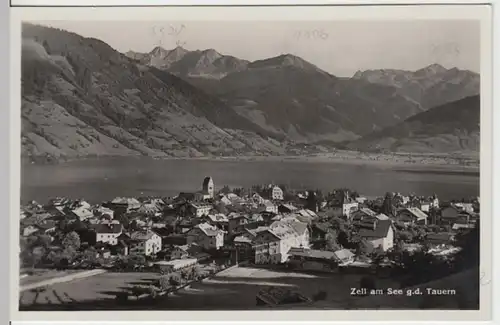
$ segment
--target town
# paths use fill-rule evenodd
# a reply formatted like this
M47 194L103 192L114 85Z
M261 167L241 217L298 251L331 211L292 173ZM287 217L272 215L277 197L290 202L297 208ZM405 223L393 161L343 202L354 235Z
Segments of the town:
M296 190L275 184L257 185L248 189L223 187L217 189L211 176L200 181L200 190L189 193L180 193L175 197L158 197L118 198L95 205L82 200L55 198L44 205L34 202L22 206L20 218L20 309L55 303L39 299L52 285L107 272L115 274L157 274L151 283L140 283L116 292L109 303L128 305L143 300L151 302L178 290L232 268L250 267L288 272L362 274L360 283L354 284L363 292L375 288L376 278L398 279L401 288L421 284L479 265L469 240L473 233L477 241L480 210L479 197L443 202L434 194L425 197L388 192L379 197L365 197L353 190L337 189L327 193L317 190ZM257 305L274 305L327 300L323 290L312 296L271 286L256 294Z

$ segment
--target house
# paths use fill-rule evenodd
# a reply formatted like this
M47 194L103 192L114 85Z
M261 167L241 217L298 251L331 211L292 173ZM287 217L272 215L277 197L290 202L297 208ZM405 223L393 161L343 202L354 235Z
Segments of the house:
M92 211L88 208L84 206L80 206L76 208L71 210L71 213L77 218L81 221L84 221L93 217L94 215Z
M224 244L224 232L216 227L211 225L207 223L203 223L196 226L187 233L187 245L195 243L201 247L207 250L217 250L221 248Z
M421 201L419 205L416 207L418 208L422 211L428 213L430 212L431 204L431 202L427 201Z
M353 212L349 217L352 223L358 223L369 218L373 218L378 214L372 210L368 208L362 208L358 210Z
M284 194L283 190L279 187L277 186L273 186L271 192L271 197L273 200L280 201L284 200Z
M441 210L441 223L451 225L455 223L459 220L466 220L466 223L468 223L471 216L472 215L459 206L452 204L452 205L445 207Z
M475 224L471 223L454 223L452 227L452 230L456 232L458 232L474 228L475 226Z
M435 209L439 209L440 207L440 203L438 198L436 194L429 198L431 199L429 200L430 204L430 208Z
M362 224L358 226L358 235L363 239L371 246L375 249L380 248L384 251L391 249L394 245L394 232L391 220L379 220L378 219Z
M102 243L107 243L111 245L116 245L118 242L118 237L122 234L123 230L123 226L118 223L102 223L96 224L91 225L91 228L95 234L95 242L97 243L101 242Z
M220 201L222 203L225 205L231 205L232 203L232 202L226 195L222 195L224 196L221 196Z
M425 241L430 244L436 245L449 244L453 242L456 236L452 233L445 232L441 232L439 233L430 233L426 235Z
M405 206L410 202L410 198L407 196L405 196L400 193L396 193L393 197L392 201L394 206L398 207L402 207Z
M137 211L138 213L149 216L156 216L161 215L161 209L157 204L148 202L149 203L143 203L139 208Z
M228 215L228 235L232 235L238 232L238 229L240 229L242 225L246 225L249 222L247 217L243 215L236 213L232 213Z
M348 218L350 217L351 213L359 209L359 203L356 201L350 201L348 202L344 202L341 206L342 215L347 217Z
M130 250L129 248L130 253L134 253L143 254L147 256L156 254L161 250L162 246L162 240L160 236L154 232L150 230L140 231L133 232L130 236Z
M171 258L172 260L177 259L182 259L190 257L195 257L199 254L203 252L201 247L195 243L190 243L192 244L188 244L180 246L175 246L171 252Z
M319 223L313 223L311 227L311 239L315 241L324 241L326 238L326 236L330 230L330 224L325 222L321 222Z
M93 212L93 214L97 217L103 217L111 219L115 218L114 217L114 211L111 209L102 206L96 207Z
M217 214L210 214L205 217L205 221L212 225L217 227L225 231L228 231L229 227L229 220L226 215L219 213Z
M406 208L399 211L397 213L396 219L401 222L406 226L411 224L412 226L413 224L420 225L427 225L428 221L428 216L421 210L417 208L413 207L409 208Z
M37 223L36 226L39 230L39 232L46 234L50 234L56 231L56 222L52 220L44 220L44 221Z
M297 211L298 209L294 206L290 204L281 204L280 206L279 204L278 211L280 213L291 213Z
M309 209L301 209L293 213L299 221L304 222L310 224L315 220L316 220L320 217L315 212Z
M110 204L114 209L118 209L123 210L127 212L131 212L132 211L137 210L140 208L141 204L137 199L133 198L117 197L110 202Z
M341 265L345 265L353 262L356 255L349 250L347 249L341 249L334 252L334 258L340 266Z
M208 215L213 208L213 206L208 204L194 203L190 203L189 206L190 211L192 215L198 217L198 218L203 216Z
M458 203L454 203L454 206L458 208L467 213L474 213L474 204L472 203L466 203L460 202Z
M259 211L262 212L278 213L278 206L272 202L268 200L264 200L263 202L259 204Z
M175 272L188 269L193 267L197 265L198 263L197 259L196 258L193 258L189 259L179 259L168 261L160 261L153 263L153 266L164 272Z
M38 232L40 230L37 226L33 225L28 225L22 229L22 236L27 237Z
M309 248L310 236L307 224L294 221L276 221L267 228L261 228L256 231L256 236L253 241L255 253L255 264L277 264L286 262L288 258L288 253L292 247L301 248Z
M323 271L328 272L336 269L338 264L335 253L330 251L314 250L306 248L291 248L288 253L289 257L287 262L291 267L303 270L314 271Z
M255 193L250 197L251 201L259 205L264 204L265 200L266 201L262 196L257 193Z

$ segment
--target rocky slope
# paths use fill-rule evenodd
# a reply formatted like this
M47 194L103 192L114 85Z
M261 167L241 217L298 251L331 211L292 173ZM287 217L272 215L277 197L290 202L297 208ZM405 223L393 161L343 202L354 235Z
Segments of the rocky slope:
M139 63L116 51L100 40L82 37L76 34L56 29L26 24L23 28L22 59L22 155L31 159L44 158L70 158L86 156L135 155L186 157L208 155L279 154L285 152L280 143L267 137L266 131L242 117L220 100L201 91L190 84L166 72Z
M161 47L157 47L148 53L139 53L130 51L125 54L129 57L138 61L143 64L155 67L162 70L166 70L176 75L186 78L192 77L197 78L221 79L230 73L239 71L245 69L248 64L248 61L238 59L232 56L223 55L212 49L201 51L189 51L181 47L178 47L172 50L167 50Z
M478 154L480 144L480 96L472 96L434 108L411 117L395 126L368 135L350 144L350 148L365 151L421 152L456 153L463 153Z
M397 93L419 104L423 110L438 106L467 97L480 94L480 78L479 74L466 70L460 70L456 68L447 69L438 64L434 64L416 71L394 70L376 70L358 71L352 79L365 80L372 83L393 87L397 89Z
M157 48L146 54L129 53L128 55L147 65L171 72L203 90L222 99L239 114L260 127L283 139L301 143L331 143L349 141L396 124L431 107L479 93L479 75L455 69L447 70L440 66L433 65L417 71L379 70L359 72L352 78L338 78L323 71L309 62L292 55L285 55L252 62L222 55L213 50L197 51L188 51L179 47L170 51ZM220 65L220 60L231 61L231 65Z

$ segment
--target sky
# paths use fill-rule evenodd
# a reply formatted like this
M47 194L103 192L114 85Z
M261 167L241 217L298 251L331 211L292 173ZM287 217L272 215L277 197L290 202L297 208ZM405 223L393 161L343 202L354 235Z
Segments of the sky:
M252 61L289 53L299 56L328 72L341 77L350 77L358 70L381 69L393 69L416 70L435 63L440 64L447 68L457 67L463 69L480 72L480 28L479 21L469 20L355 21L296 22L292 21L261 22L235 21L180 22L94 21L39 21L35 23L61 28L87 37L93 37L102 40L120 52L134 51L139 52L148 52L158 45L166 49L172 49L179 45L188 50L197 50L214 49L220 53Z

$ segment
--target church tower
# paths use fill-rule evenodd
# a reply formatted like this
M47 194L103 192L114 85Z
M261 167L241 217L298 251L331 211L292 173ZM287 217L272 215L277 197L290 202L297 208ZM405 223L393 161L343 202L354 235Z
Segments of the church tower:
M214 198L215 192L215 188L213 180L211 177L205 177L204 181L203 182L202 189L204 193L209 194L207 195L211 198Z

